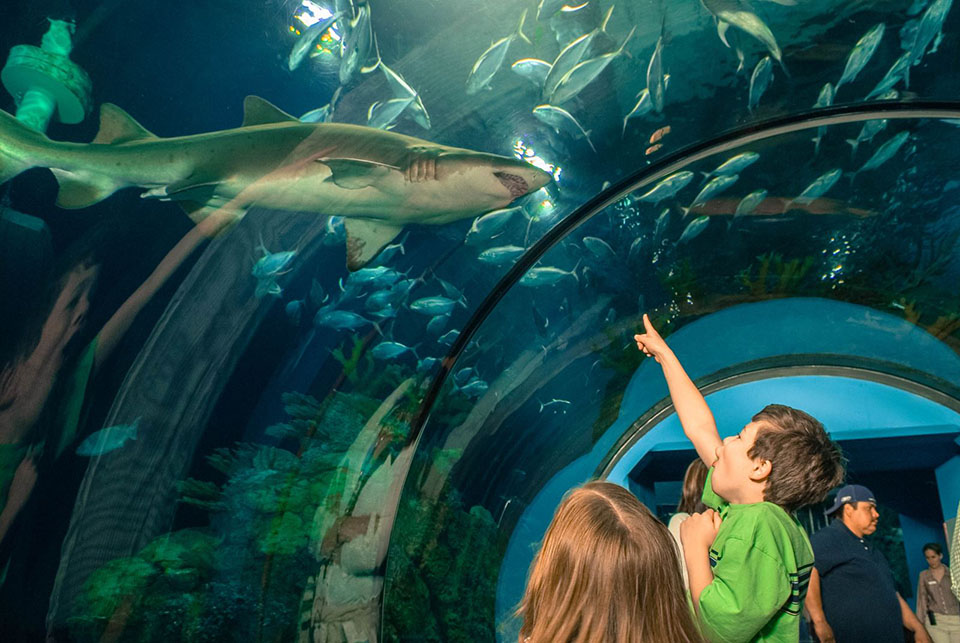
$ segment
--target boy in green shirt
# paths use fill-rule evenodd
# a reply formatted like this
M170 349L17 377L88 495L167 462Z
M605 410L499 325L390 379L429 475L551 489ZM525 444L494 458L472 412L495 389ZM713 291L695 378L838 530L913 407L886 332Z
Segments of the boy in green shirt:
M678 418L701 459L709 468L702 501L711 509L691 515L680 526L693 606L707 640L718 643L762 642L797 643L802 602L814 560L810 541L792 513L800 507L823 501L830 489L840 484L845 474L841 451L828 437L821 423L804 412L781 405L768 405L738 433L721 441L712 413L702 395L687 375L679 361L644 314L645 333L634 336L639 348L661 365Z

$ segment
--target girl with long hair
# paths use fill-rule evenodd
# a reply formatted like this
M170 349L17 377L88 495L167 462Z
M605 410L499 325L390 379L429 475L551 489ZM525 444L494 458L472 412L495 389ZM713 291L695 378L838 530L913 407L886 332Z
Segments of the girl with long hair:
M569 492L558 508L532 565L526 591L517 613L523 620L520 643L698 643L703 641L694 622L684 594L677 550L667 529L632 493L617 485L600 481L588 483Z

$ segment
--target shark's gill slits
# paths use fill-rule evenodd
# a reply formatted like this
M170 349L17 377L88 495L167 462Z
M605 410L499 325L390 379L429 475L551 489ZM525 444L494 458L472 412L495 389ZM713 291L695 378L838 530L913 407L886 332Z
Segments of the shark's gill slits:
M518 198L523 196L529 191L529 187L525 179L519 176L503 172L495 172L494 174L498 179L510 192L513 198Z

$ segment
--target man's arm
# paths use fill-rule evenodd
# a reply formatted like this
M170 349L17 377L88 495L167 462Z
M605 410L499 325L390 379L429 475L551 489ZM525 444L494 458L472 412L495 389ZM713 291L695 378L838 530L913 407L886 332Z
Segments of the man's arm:
M900 605L903 624L906 628L913 632L915 643L932 643L932 640L921 622L917 618L904 599L897 592L897 598Z
M634 335L638 348L661 364L673 403L685 434L693 444L698 454L707 467L712 466L716 459L716 452L721 443L715 420L703 396L689 377L676 356L653 326L645 313L643 317L645 333Z
M818 640L822 643L834 643L835 639L832 629L827 622L823 608L819 574L815 566L812 571L808 587L805 603L806 608L809 614Z

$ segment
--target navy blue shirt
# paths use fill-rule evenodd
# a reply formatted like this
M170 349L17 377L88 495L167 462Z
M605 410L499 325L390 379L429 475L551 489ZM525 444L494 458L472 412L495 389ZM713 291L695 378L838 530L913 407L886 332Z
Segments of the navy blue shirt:
M904 643L901 609L893 576L885 557L854 534L839 520L835 520L828 526L811 536L816 568L820 577L822 602L826 618L835 635L837 643Z

